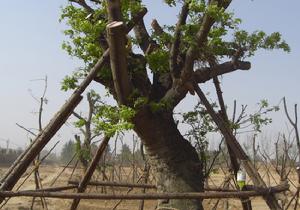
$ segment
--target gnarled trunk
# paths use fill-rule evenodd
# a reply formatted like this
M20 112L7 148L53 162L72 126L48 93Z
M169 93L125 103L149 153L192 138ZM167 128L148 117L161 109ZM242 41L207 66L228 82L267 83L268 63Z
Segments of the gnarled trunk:
M178 130L173 118L172 113L151 113L151 110L144 109L138 113L134 120L135 130L142 140L145 146L146 151L149 156L151 165L155 173L157 184L156 182L158 192L199 192L203 190L203 180L201 164L194 147L185 139L183 137ZM203 210L201 200L159 200L158 205L158 209L199 210Z

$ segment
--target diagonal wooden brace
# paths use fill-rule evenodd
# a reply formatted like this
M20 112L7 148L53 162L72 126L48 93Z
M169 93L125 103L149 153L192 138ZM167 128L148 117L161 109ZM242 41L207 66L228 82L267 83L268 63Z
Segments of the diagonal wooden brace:
M82 99L81 95L92 81L96 78L97 74L107 61L109 57L109 49L107 49L102 56L91 70L85 79L81 83L66 103L62 107L58 113L54 116L48 124L38 135L32 142L29 146L16 160L6 172L2 178L0 182L0 191L10 191L15 185L26 170L30 164L46 145L60 128L64 123L72 112ZM125 28L125 33L128 33L134 26L136 22L140 21L144 16L147 12L147 8L142 8L140 12L135 15L133 15L132 19ZM2 203L4 199L3 197L0 197L0 203Z
M97 165L101 158L108 144L110 138L106 136L105 136L98 149L89 167L85 173L85 174L79 184L77 190L78 193L80 193L84 192L88 185L97 166ZM79 205L80 199L74 199L71 208L71 210L76 210L78 205Z
M228 126L224 121L213 109L202 90L199 88L198 84L194 84L195 91L206 108L208 112L220 130L232 151L234 152L236 156L241 162L241 163L245 169L252 181L255 186L260 187L266 187L266 185L257 170L256 170L246 154L238 142L235 136L233 135ZM271 210L280 210L281 208L279 205L277 200L274 194L270 194L263 196L263 197Z

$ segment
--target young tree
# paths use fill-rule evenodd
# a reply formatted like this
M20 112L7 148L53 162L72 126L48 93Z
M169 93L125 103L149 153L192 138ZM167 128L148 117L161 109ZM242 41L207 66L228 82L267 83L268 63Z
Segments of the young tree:
M154 2L158 4L167 4L171 7L181 7L176 25L161 27L156 19L152 23L153 30L147 30L142 18L134 27L134 34L125 36L126 26L139 13L146 12L142 0L109 0L105 1L93 0L72 0L62 11L62 18L71 27L64 32L70 39L63 44L63 48L71 55L80 58L85 64L84 68L65 78L63 85L63 89L75 88L78 81L96 62L99 56L110 47L110 60L99 73L95 81L104 86L117 102L119 106L103 105L93 121L98 123L98 129L102 130L109 135L124 129L133 129L140 137L148 154L156 176L158 192L198 192L203 190L203 181L201 164L195 149L182 135L179 131L173 117L173 111L177 104L184 99L188 92L194 95L194 87L218 76L238 70L249 70L252 64L244 59L254 55L257 49L272 49L279 48L289 52L289 47L281 38L280 33L273 33L267 36L262 30L251 33L239 29L240 19L234 17L233 13L226 11L232 0L166 0L162 3ZM197 200L160 200L158 206L165 209L203 209L201 201Z

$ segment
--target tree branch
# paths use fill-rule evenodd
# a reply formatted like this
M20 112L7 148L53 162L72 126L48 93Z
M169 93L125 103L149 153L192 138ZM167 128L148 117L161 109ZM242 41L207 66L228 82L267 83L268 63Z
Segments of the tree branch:
M87 121L77 113L74 111L72 113L74 116L80 120L82 120Z
M162 37L163 35L167 36L168 35L162 28L159 24L157 20L155 19L153 19L151 23L151 26L154 31L154 34L157 36ZM171 43L169 41L165 41L167 42L164 42L164 44L169 50L171 47ZM158 47L158 45L155 46Z
M160 36L165 33L162 28L159 24L157 20L155 19L153 19L151 23L151 27L153 28L154 32L155 35Z
M190 46L186 54L186 57L183 70L181 76L182 80L185 81L189 79L192 74L196 52L198 48L202 48L205 43L207 39L208 34L215 21L216 20L207 13L203 17L202 21L201 26L199 30L195 36L196 36L195 41L197 43L196 47L195 45ZM231 0L212 0L208 3L211 5L216 4L220 7L224 8L225 9L228 7L231 2Z
M135 36L137 40L140 47L145 54L147 54L145 53L150 50L147 49L150 47L151 42L153 42L150 37L145 26L144 21L142 18L136 24L134 28L134 30Z
M209 80L217 76L232 72L239 69L242 70L249 70L251 66L250 62L241 61L237 61L235 65L231 62L226 62L222 64L217 65L212 69L208 67L206 67L197 70L193 73L192 78L196 83L204 83ZM191 86L190 82L186 82L182 83L173 85L173 87L168 90L162 99L164 101L171 103L171 106L174 107L184 98L187 93L187 92L191 90L190 86Z
M23 129L34 136L36 136L38 135L34 133L28 129L21 125L17 123L16 124L17 126Z
M251 64L250 62L242 61L237 61L236 63L230 62L226 62L215 66L213 69L208 67L205 67L201 69L196 70L193 75L196 82L199 83L204 83L209 80L217 76L232 72L238 70L248 70L251 68Z
M177 58L179 54L180 41L181 37L181 29L183 25L185 25L189 10L189 2L191 1L185 1L185 2L182 7L180 15L177 23L174 35L174 41L171 46L170 55L170 65L169 63L171 73L173 78L177 78L179 76L180 70L178 67L177 62Z
M77 3L78 4L88 11L88 13L94 13L94 10L84 1L86 0L68 0L71 2Z

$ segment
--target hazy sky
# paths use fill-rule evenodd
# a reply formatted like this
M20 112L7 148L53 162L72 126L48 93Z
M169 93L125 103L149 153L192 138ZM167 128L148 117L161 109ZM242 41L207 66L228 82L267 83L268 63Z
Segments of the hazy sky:
M32 90L32 94L38 97L42 94L43 81L31 81L48 76L48 86L47 97L49 101L44 110L44 125L68 97L69 93L60 91L60 82L64 76L70 73L81 64L75 59L70 58L61 48L61 43L65 38L61 31L66 27L58 21L61 7L67 0L29 0L25 1L19 0L17 1L3 1L0 8L0 73L0 146L5 146L3 139L10 139L11 147L24 146L28 140L28 135L14 124L19 123L28 128L38 128L37 117L35 113L38 109L38 104L30 95L29 90ZM300 88L299 77L300 44L299 40L300 34L299 24L300 16L299 10L300 4L299 0L290 0L286 1L278 0L234 0L230 9L235 11L236 16L244 19L241 28L251 31L263 30L269 33L276 31L281 32L284 38L289 44L292 50L289 54L278 51L261 51L251 60L252 66L251 70L246 72L240 71L224 76L222 80L226 102L231 105L236 98L240 104L249 104L252 108L261 99L266 98L273 104L277 104L283 96L287 97L289 104L300 103L300 98L298 92ZM176 22L176 9L170 9L161 5L161 1L146 0L149 12L146 17L147 25L155 16L161 24ZM52 145L58 139L66 141L74 134L75 130L66 126L51 143ZM274 116L276 120L274 131L285 128L284 124L286 120L282 112ZM184 101L179 108L191 107L191 97Z

